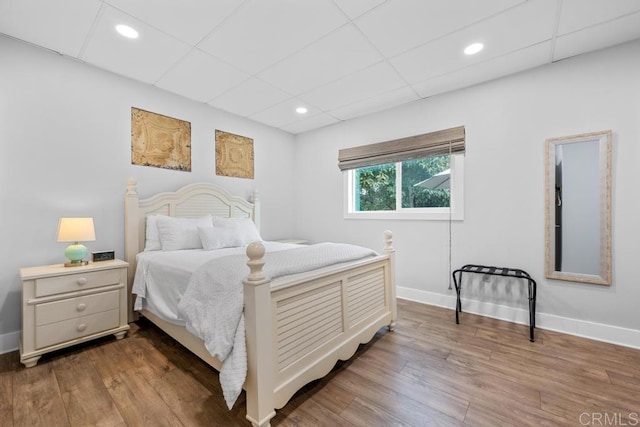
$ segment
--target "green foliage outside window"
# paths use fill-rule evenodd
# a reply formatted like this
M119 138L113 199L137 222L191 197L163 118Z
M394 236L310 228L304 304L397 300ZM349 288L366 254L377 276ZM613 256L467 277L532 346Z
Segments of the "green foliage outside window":
M414 185L449 168L450 164L450 156L441 156L402 162L402 208L439 207L450 207L450 189L433 190L420 187L414 187ZM355 170L355 211L391 211L396 210L396 163L368 167Z
M355 170L355 211L376 211L395 210L396 186L396 174L395 163L362 168Z
M436 190L419 187L414 187L414 185L450 168L450 156L441 156L402 162L402 208L423 207L450 207L450 189L436 189Z

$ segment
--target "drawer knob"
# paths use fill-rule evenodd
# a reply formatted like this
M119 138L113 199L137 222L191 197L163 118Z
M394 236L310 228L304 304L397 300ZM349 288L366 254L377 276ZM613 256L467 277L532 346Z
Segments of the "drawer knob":
M80 312L85 310L86 308L86 304L84 303L79 303L77 307L77 311L79 311Z
M77 330L80 332L84 331L86 328L86 324L81 324L77 326Z
M87 279L83 277L82 277L78 279L77 282L78 285L85 285L87 283Z

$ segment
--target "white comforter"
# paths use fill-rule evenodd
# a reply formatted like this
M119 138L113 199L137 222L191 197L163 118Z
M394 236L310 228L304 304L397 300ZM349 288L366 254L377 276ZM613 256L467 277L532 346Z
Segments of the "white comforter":
M246 377L247 366L243 311L243 290L242 281L248 273L247 256L227 256L212 260L197 269L192 275L187 288L178 306L179 315L186 320L189 331L203 340L208 351L222 362L220 377L224 397L230 410L239 395ZM272 279L287 275L305 272L340 263L378 255L373 250L347 244L323 243L278 252L268 253L264 256L265 261L264 272Z
M202 249L167 251L146 251L139 253L136 257L137 265L134 280L132 293L136 295L134 310L146 309L162 319L178 326L185 326L186 322L178 314L178 304L187 287L190 277L198 267L213 259L234 255L246 256L246 248L242 247L206 251ZM267 253L296 248L300 245L268 241L263 242Z

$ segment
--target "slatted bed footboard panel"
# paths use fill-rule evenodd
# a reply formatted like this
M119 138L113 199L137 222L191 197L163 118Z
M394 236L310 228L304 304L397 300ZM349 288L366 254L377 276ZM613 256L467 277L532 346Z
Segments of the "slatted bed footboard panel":
M348 279L347 286L349 325L352 326L363 320L367 319L372 313L376 313L384 309L386 304L384 280L384 269L382 267L359 274Z
M277 335L277 357L278 369L281 371L294 362L342 333L344 329L343 324L342 285L340 281L336 282L315 286L301 294L292 296L281 300L276 303L277 323L276 331Z
M392 314L385 281L390 265L388 259L370 265L272 292L273 327L275 332L273 342L276 395L276 407L281 407L295 391L308 382L326 375L338 360L345 360L355 352L359 343L369 341L379 328L391 322Z

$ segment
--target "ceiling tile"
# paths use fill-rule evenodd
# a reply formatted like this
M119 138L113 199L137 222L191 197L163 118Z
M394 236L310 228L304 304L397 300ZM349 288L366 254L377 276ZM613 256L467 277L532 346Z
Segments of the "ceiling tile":
M387 0L334 0L337 5L348 15L350 19L354 19L359 16L381 4Z
M380 55L352 25L346 25L337 30L259 74L259 77L273 84L294 95L302 93L342 77L380 61L383 59Z
M331 115L344 120L392 108L399 105L417 100L419 99L415 91L408 87L402 87L370 98L330 111Z
M255 78L251 78L237 86L209 101L208 104L220 109L242 116L248 116L257 113L283 101L291 97L290 95L261 80Z
M611 46L638 38L640 38L640 12L582 30L565 35L557 38L553 57L554 61L566 58L587 52Z
M558 31L558 35L562 35L617 18L635 12L640 11L640 1L636 0L617 0L613 1L591 0L563 0L561 14Z
M233 87L250 76L195 48L156 82L156 86L199 101L205 102Z
M385 56L390 57L452 32L518 4L524 0L460 0L436 1L414 0L390 0L382 5L354 21L363 32Z
M162 30L184 42L194 45L200 41L213 29L235 10L242 2L242 0L218 0L212 1L190 0L139 0L135 1L129 0L106 0L104 1L146 23Z
M96 0L68 0L63 2L47 0L1 0L0 5L0 32L55 51L67 55L74 57L78 55L95 20L102 3Z
M255 74L289 55L342 25L346 22L346 18L337 7L329 0L300 1L284 0L253 0L242 6L213 33L198 45L202 49L251 74Z
M472 85L557 60L640 38L640 0L310 0L0 0L0 33L38 45L202 103L294 133L303 132L338 121L373 113L425 97ZM138 40L126 40L113 31L116 23L127 23L140 31ZM476 56L463 56L462 49L473 41L485 42L485 49ZM299 116L294 111L304 101L310 113Z
M339 120L325 113L321 113L308 119L298 121L281 127L285 131L295 134L304 132L333 124L339 122Z
M382 93L405 86L407 85L398 75L389 64L384 61L373 66L299 96L299 98L319 107L325 111L335 109L370 98Z
M251 115L249 118L271 126L278 127L304 120L305 120L321 113L319 109L308 103L296 98L291 98L283 102L268 108L258 113ZM307 114L302 115L296 113L296 107L305 106L308 110Z
M412 85L419 95L424 98L442 93L459 89L539 66L549 62L551 47L552 42L548 41L476 64L447 74Z
M555 3L545 0L533 0L513 9L436 41L424 45L391 59L393 65L408 82L412 84L426 79L431 78L520 49L551 39L553 34L553 24L556 11ZM485 46L484 50L474 56L468 56L463 53L464 47L473 42L482 42Z
M95 28L92 37L80 59L97 66L148 83L154 83L164 74L182 57L190 50L189 46L119 11L105 5ZM139 31L139 39L128 39L118 34L115 30L115 26L122 23L131 26Z

